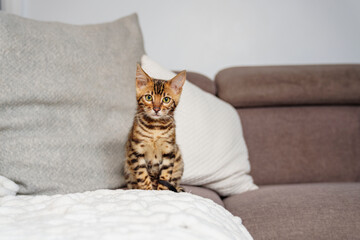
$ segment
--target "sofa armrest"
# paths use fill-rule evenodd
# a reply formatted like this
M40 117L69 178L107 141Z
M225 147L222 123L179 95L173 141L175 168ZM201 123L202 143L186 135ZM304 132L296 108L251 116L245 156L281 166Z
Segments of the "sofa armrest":
M251 107L268 106L324 104L360 104L360 64L353 64L351 65L328 65L278 66L256 67L235 67L222 70L216 76L215 80L218 96L236 107Z

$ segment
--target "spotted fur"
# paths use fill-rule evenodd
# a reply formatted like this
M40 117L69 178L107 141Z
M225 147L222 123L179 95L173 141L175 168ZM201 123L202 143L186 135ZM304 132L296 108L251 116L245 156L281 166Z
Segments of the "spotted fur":
M182 72L169 81L152 78L145 73L142 68L138 64L136 75L136 96L138 104L137 110L126 146L125 178L128 189L161 190L172 190L181 191L180 182L183 173L184 167L179 147L176 143L174 112L179 100L186 77L186 71Z

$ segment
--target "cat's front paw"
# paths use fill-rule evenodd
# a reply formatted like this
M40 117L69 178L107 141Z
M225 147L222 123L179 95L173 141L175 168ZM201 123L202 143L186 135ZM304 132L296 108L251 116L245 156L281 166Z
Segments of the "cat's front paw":
M167 190L169 189L165 186L161 184L158 184L157 189L158 190Z
M144 186L140 189L145 190L154 190L153 186L151 185L147 185L145 186Z

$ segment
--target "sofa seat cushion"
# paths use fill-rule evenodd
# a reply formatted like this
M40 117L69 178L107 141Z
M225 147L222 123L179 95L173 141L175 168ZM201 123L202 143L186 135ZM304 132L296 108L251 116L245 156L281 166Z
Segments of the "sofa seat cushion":
M224 206L224 204L222 200L218 194L214 191L210 189L202 187L186 185L183 185L185 192L191 193L202 197L210 199L216 203L222 206Z
M225 207L233 214L241 217L245 226L255 239L353 239L357 239L360 235L360 183L318 183L316 184L301 184L265 186L257 190L229 197L224 200Z

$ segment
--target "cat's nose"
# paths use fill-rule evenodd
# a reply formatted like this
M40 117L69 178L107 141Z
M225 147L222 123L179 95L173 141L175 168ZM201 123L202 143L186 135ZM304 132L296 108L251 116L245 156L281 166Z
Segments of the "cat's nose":
M158 113L160 110L160 108L159 107L155 107L152 109L156 112L154 113Z

